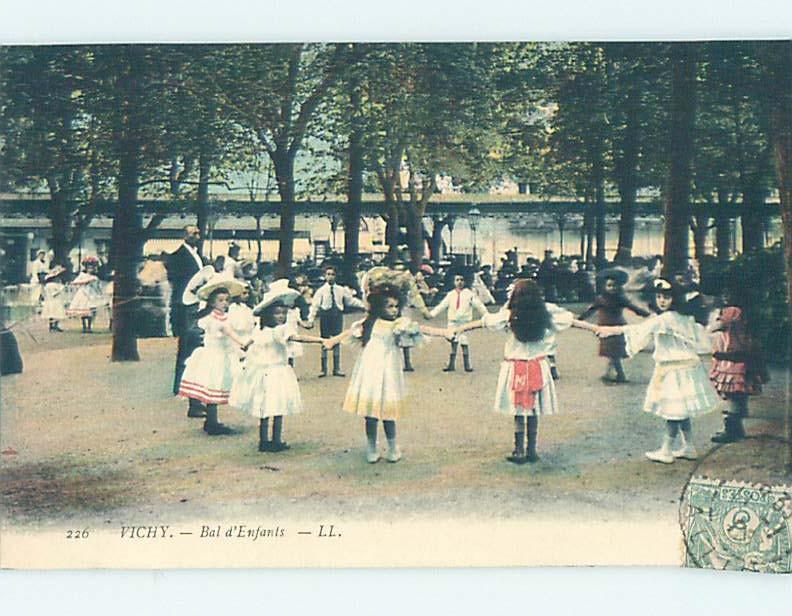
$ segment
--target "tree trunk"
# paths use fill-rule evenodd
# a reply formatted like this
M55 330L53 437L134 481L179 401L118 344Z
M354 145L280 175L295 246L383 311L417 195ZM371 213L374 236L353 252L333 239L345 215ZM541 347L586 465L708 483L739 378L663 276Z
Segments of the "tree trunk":
M353 71L349 90L351 111L351 128L349 139L348 196L348 201L343 213L344 235L344 270L343 275L346 283L357 287L357 280L356 273L359 256L359 236L363 189L364 156L363 143L363 130L361 114L361 107L362 101L359 81Z
M717 257L720 261L727 262L731 257L731 219L727 213L728 201L728 197L726 191L718 190L718 204L716 210L715 222L716 234L716 249Z
M389 264L395 263L399 258L399 248L400 214L397 202L392 202L387 205L386 232L386 242L389 248L388 257Z
M638 165L640 126L639 110L640 100L637 90L630 86L625 99L625 126L623 140L621 147L621 156L614 157L616 169L616 179L621 202L617 251L614 259L617 264L627 265L631 264L635 229L635 207L638 184Z
M706 242L709 230L710 217L706 215L698 214L695 217L694 238L694 243L695 257L699 264L701 264L702 260L706 255Z
M667 277L678 271L686 270L688 259L691 181L696 105L696 63L693 43L673 43L671 50L672 67L669 163L669 171L665 195L665 216L663 268L663 275Z
M433 225L430 243L430 258L433 263L439 263L442 259L443 245L442 232L447 221L436 216L433 219Z
M410 268L413 273L418 271L423 261L424 253L424 237L421 211L420 207L411 204L406 207L406 225L408 245L410 256Z
M58 190L56 185L50 183L50 201L49 216L51 223L51 234L50 247L54 253L52 265L58 264L64 266L71 272L72 265L69 259L69 254L71 247L69 242L70 220L66 209L67 205L62 192Z
M113 292L113 338L111 361L139 361L137 345L136 326L137 266L141 255L142 227L142 217L137 208L139 184L141 145L140 127L143 120L140 107L142 94L138 80L142 50L130 45L123 49L124 73L118 83L123 118L118 141L116 145L119 164L118 181L118 201L113 221L111 240L111 258L115 272Z
M586 269L593 269L594 265L594 242L595 218L593 209L595 204L590 200L589 200L586 205L584 216L585 242L585 259Z
M115 269L113 293L113 330L112 361L139 361L139 356L137 346L135 312L137 289L137 266L140 254L141 217L137 210L139 161L137 145L130 141L130 147L122 149L123 155L120 161L118 184L118 201L112 228L112 261Z
M764 222L761 213L761 209L764 204L764 192L758 181L753 181L743 188L742 195L743 202L741 219L742 223L742 249L743 253L748 253L760 250L764 247Z
M278 259L276 267L276 277L286 277L290 274L293 260L293 246L295 227L294 201L295 197L294 172L294 159L286 153L274 156L273 161L281 204Z
M594 183L595 197L596 250L596 256L595 260L597 268L601 268L607 263L606 248L606 214L604 190L604 162L602 158L602 151L600 147L600 151L595 154L594 162L592 172L592 179Z
M206 236L208 228L209 209L209 185L211 169L211 158L206 152L202 150L199 155L199 172L197 196L196 211L196 223L200 231L201 243L198 249L199 254L202 254L203 241Z

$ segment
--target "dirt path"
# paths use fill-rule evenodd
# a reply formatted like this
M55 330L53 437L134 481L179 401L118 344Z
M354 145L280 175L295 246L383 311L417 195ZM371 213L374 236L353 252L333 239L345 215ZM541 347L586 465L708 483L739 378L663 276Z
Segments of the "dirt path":
M624 386L603 386L595 337L575 329L560 335L558 392L563 414L542 419L539 433L540 463L515 468L503 459L512 447L511 419L489 412L504 340L501 334L477 331L471 335L475 373L441 373L449 345L438 339L414 352L417 373L407 375L410 411L398 425L405 459L397 464L366 464L362 420L339 410L348 379L317 379L318 349L309 345L297 368L307 413L286 420L286 436L293 449L281 454L258 454L256 420L226 407L220 417L240 431L232 437L209 438L201 430L201 421L186 418L184 402L170 396L175 340L169 339L140 340L141 362L110 364L108 333L84 336L75 331L49 336L46 331L34 332L38 341L18 333L26 364L24 374L1 379L0 474L4 523L16 526L62 524L71 519L112 525L143 515L176 521L231 515L284 515L293 518L318 514L381 520L442 515L512 518L533 514L566 515L594 521L672 515L693 466L689 461L667 466L646 462L642 453L659 445L660 421L639 411L653 363L645 352L627 365L632 381ZM783 448L775 442L756 439L722 449L702 465L701 473L759 481L792 483L783 473ZM752 434L783 435L789 376L776 371L765 395L754 401L747 427ZM709 449L709 436L719 427L720 417L714 413L694 422L696 447ZM357 351L347 346L343 351L346 372L350 373Z

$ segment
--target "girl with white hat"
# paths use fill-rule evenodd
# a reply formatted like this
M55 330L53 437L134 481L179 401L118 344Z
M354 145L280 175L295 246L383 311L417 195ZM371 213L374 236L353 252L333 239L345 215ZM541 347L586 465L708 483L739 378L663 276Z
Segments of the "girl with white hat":
M229 396L234 374L238 371L239 359L233 345L246 349L251 343L238 337L228 322L227 312L231 296L240 295L244 286L237 281L219 276L206 283L198 292L198 298L206 300L208 313L197 321L198 328L205 330L203 346L196 348L186 361L178 393L180 397L199 401L206 406L206 419L204 425L204 431L211 436L231 434L232 430L218 421L218 405L228 404Z
M289 342L323 343L322 338L298 334L296 321L287 317L289 309L300 294L297 290L289 288L288 279L279 279L271 284L269 290L254 309L253 314L260 317L260 327L252 333L252 343L245 360L243 368L235 377L231 390L229 403L259 419L259 440L258 451L263 452L279 452L289 449L289 445L282 440L283 416L298 414L304 409L295 372L289 362ZM269 426L272 418L272 435L270 439Z

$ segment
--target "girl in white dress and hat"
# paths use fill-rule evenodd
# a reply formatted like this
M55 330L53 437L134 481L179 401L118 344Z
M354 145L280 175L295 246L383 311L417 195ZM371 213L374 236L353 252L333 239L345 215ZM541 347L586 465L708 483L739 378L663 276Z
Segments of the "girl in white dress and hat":
M99 263L97 257L89 256L82 260L83 270L71 283L72 287L76 288L76 292L67 310L67 317L81 317L82 329L83 333L92 333L92 324L103 295L100 281L96 274Z
M696 459L697 454L692 442L691 418L716 410L718 406L718 397L698 356L711 353L711 342L705 327L695 321L686 304L684 291L665 279L657 279L654 283L656 314L639 324L626 326L601 326L597 328L598 335L602 337L624 334L627 357L632 357L653 341L655 366L642 409L665 420L665 432L660 449L645 454L649 460L669 464L676 458ZM672 449L677 434L681 434L681 448Z
M544 302L541 290L535 281L528 279L520 279L515 283L507 303L499 312L487 314L482 319L458 326L455 331L461 333L483 327L491 330L509 333L504 350L504 359L500 369L493 408L494 412L514 417L515 450L506 459L515 464L538 461L537 447L538 417L557 414L558 404L551 368L550 357L557 347L556 334L572 326L595 332L595 326L575 319L572 313L553 304Z
M367 297L368 305L368 316L340 334L325 341L325 348L331 349L336 345L348 339L360 340L363 347L355 365L343 405L343 410L365 418L365 428L367 439L367 462L376 463L380 458L377 442L378 422L382 421L388 445L386 459L390 462L398 462L402 457L396 438L396 422L402 413L405 394L405 378L403 374L399 338L407 336L420 340L421 335L452 337L451 331L423 326L403 317L398 317L403 297L398 287L388 283L370 287Z
M66 269L61 266L57 266L44 277L44 287L43 298L42 317L49 320L49 331L63 332L58 323L66 317L66 312L64 298L65 285L63 283L63 279L66 273Z
M291 448L282 440L283 416L301 413L303 406L296 374L289 362L289 341L321 344L323 340L318 337L298 334L296 321L287 317L289 309L299 295L298 291L290 288L288 279L280 279L273 282L261 301L253 310L254 314L260 317L260 327L253 331L251 345L246 357L243 368L235 377L231 391L229 403L259 419L259 452L279 452ZM272 422L272 436L269 431L270 418Z
M250 342L237 336L229 323L227 311L231 297L241 294L244 285L235 280L217 276L211 280L198 291L198 297L205 300L207 305L197 322L198 327L204 330L203 346L196 348L186 361L178 392L180 397L199 401L206 406L206 418L203 430L212 436L230 434L234 432L218 421L218 405L228 404L229 396L233 378L239 367L239 360L234 345L246 349Z

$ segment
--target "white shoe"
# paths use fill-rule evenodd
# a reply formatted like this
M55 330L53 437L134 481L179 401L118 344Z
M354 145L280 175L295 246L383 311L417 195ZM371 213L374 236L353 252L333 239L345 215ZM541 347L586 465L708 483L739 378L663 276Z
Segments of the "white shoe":
M400 448L397 446L388 449L386 456L386 460L391 463L396 463L401 459L402 455Z
M698 455L696 449L691 445L685 445L679 449L672 451L673 458L680 458L690 460L694 460L698 459Z
M647 452L646 451L645 455L649 460L666 464L670 464L674 462L674 456L668 449L663 447L655 451Z
M366 456L367 462L372 464L378 462L381 458L379 451L375 450L373 451L368 451Z

